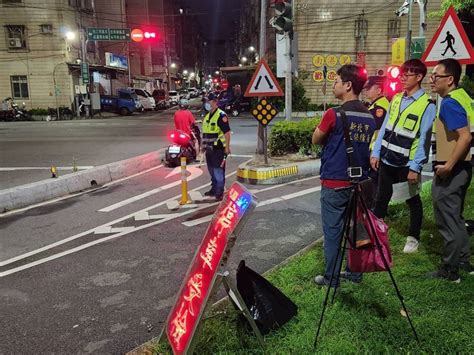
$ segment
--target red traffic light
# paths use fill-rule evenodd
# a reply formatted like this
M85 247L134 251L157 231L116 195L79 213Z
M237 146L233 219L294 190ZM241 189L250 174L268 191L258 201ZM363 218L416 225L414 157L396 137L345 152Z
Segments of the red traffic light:
M145 33L144 31L144 36L146 39L155 38L156 38L156 33L154 32L150 32L146 31Z
M385 86L385 90L386 96L390 99L396 94L402 91L402 86L400 80L400 76L401 72L399 66L389 66L387 69L387 78Z

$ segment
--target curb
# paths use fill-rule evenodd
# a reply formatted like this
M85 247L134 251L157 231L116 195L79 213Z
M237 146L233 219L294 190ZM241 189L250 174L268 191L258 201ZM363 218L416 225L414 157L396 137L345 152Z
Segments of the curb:
M159 150L124 160L95 167L94 168L62 176L55 179L41 181L20 186L0 191L0 213L28 206L34 204L65 196L69 194L75 193L99 186L122 178L127 177L161 164L164 154L165 148Z
M239 165L237 172L237 180L243 183L255 185L278 184L284 183L295 180L311 176L315 176L319 174L320 166L320 158L308 161L282 164L268 167L250 167L245 163Z

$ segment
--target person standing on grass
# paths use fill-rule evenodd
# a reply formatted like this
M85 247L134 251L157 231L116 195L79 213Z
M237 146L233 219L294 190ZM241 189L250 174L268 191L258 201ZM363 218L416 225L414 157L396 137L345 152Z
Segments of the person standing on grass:
M423 216L423 207L419 192L421 185L421 171L424 165L428 160L429 147L432 127L436 112L435 106L421 87L422 82L427 72L426 65L417 59L410 59L401 65L401 82L405 92L394 95L371 154L371 166L373 170L378 171L379 175L375 205L373 212L379 218L385 218L393 192L393 184L408 181L410 188L410 198L406 201L410 210L410 226L405 246L403 250L404 253L415 253L418 249Z
M317 275L314 280L317 285L335 287L338 283L340 277L353 282L360 282L362 278L362 273L353 273L348 270L340 274L340 268L342 253L337 257L344 226L344 219L351 196L351 179L348 174L349 164L344 136L344 128L340 112L345 111L347 118L350 138L352 142L355 165L362 167L362 179L367 179L369 171L369 146L375 127L375 122L372 115L359 99L360 94L367 79L367 75L365 69L357 65L350 64L342 66L337 72L337 76L333 84L333 95L342 102L341 107L329 109L325 112L319 125L315 130L312 137L312 143L323 146L321 161L321 214L324 237L325 270L323 275ZM330 286L330 281L334 271L334 277Z
M471 156L470 149L472 139L470 129L474 124L474 113L473 106L474 102L464 89L458 87L462 69L458 61L454 59L443 59L434 68L430 80L432 92L438 94L442 97L439 116L436 120L436 160L433 165L435 174L432 186L433 205L436 224L444 241L443 260L439 269L429 275L457 283L461 281L459 274L460 270L474 275L474 269L470 262L470 243L462 213L466 193L472 178ZM455 144L450 144L449 140L454 140Z

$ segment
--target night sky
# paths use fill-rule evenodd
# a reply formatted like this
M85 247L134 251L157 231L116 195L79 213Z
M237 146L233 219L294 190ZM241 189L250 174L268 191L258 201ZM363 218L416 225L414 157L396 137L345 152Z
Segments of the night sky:
M209 66L217 66L220 61L224 59L224 48L222 40L232 38L234 38L238 30L238 25L240 18L240 11L242 0L184 0L185 6L189 7L189 14L203 14L198 16L201 29L201 33L208 43L208 53L205 64Z

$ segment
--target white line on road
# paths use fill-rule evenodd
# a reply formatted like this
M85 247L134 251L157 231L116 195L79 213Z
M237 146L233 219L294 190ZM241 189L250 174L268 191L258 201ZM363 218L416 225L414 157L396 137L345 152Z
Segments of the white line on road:
M149 191L133 197L124 200L104 208L100 209L99 212L109 212L122 207L160 192L181 184L181 179L177 180L177 181ZM188 182L195 179L203 174L203 170L195 167L189 166L188 170L190 174L187 179ZM171 172L168 176L172 175Z
M0 266L4 266L29 257L87 235L96 231L95 230L110 226L130 218L136 215L153 209L165 204L168 200L166 200L137 212L131 214L108 223L62 240L24 254L15 257L2 262L0 262ZM29 268L30 268L47 262L82 250L90 247L122 236L131 233L128 231L122 231L122 232L84 244L82 245L50 256L0 273L0 278ZM143 225L134 228L134 232L175 219L218 204L216 201L215 203L207 204L198 208L189 210L179 213L168 214L168 217ZM279 185L271 186L258 191L262 192L285 186L296 182L294 181ZM210 185L210 182L191 190L197 191ZM318 177L311 177L296 181L301 182L307 180L316 178ZM226 178L236 174L236 171L226 175ZM181 197L177 195L169 200Z
M0 167L0 172L11 171L15 171L34 170L49 170L52 168L50 167L2 167L1 169ZM63 167L56 167L57 170L73 170L74 166L65 166ZM76 166L77 169L80 170L92 169L95 166Z
M143 209L99 226L93 228L86 231L61 240L37 249L0 262L0 267L10 264L29 257L48 250L77 239L88 235L94 232L96 229L108 226L110 226L134 217L143 213L159 207L166 204L169 200L173 200L181 197L181 193L169 199ZM210 182L197 187L190 191L197 191L206 187L210 186ZM227 174L226 177L227 178L236 174L236 170L234 172ZM171 214L172 218L176 218L176 214ZM4 274L0 273L0 277ZM187 210L190 211L196 211L194 210ZM140 227L136 227L138 228L143 229ZM209 205L205 206L208 207Z

